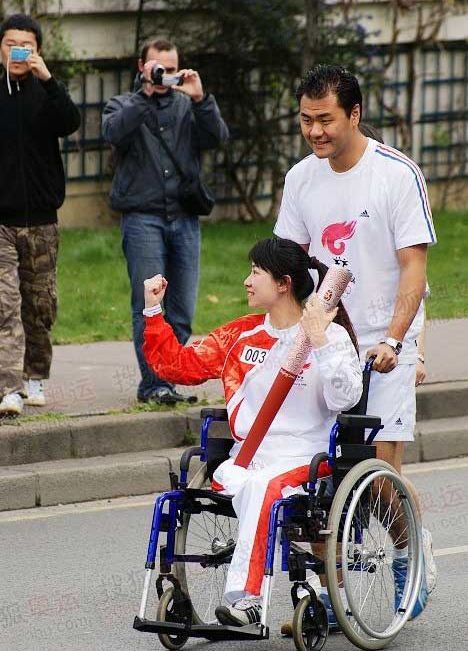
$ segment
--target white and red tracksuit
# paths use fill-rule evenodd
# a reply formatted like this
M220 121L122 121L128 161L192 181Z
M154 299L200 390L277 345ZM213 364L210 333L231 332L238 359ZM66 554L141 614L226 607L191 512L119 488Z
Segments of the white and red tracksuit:
M233 495L233 505L239 520L238 540L228 573L225 595L228 602L233 602L245 595L261 595L270 508L274 500L292 493L307 479L309 463L315 453L328 450L329 433L338 412L351 408L359 400L362 390L362 376L358 357L346 330L333 322L327 330L328 344L311 352L304 366L247 469L234 465L235 458L298 332L299 324L285 330L276 330L270 323L268 315L251 315L242 317L215 330L202 340L185 347L179 344L171 328L160 314L146 319L144 355L159 377L178 384L193 385L219 377L223 382L230 427L235 442L230 453L231 458L220 465L214 473L213 488Z

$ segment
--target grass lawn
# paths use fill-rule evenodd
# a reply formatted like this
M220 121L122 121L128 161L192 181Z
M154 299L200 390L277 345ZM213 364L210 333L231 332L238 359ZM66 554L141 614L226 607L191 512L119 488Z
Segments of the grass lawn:
M428 318L455 318L468 316L468 212L460 213L443 212L434 214L434 223L438 240L438 244L429 250L428 279L431 291L431 298L426 302Z
M109 340L128 340L131 336L130 290L125 261L121 248L119 228L111 228L100 230L62 230L58 265L59 315L53 333L55 343L80 343ZM273 225L269 223L244 224L235 222L203 225L201 276L196 314L193 328L195 333L205 333L224 322L246 312L247 304L241 282L248 273L247 252L255 241L271 234Z
M59 316L54 331L54 343L81 343L106 340L128 340L131 332L129 298L129 285L124 258L121 249L119 228L101 230L62 230L58 269L59 299ZM194 328L195 333L205 333L218 325L247 312L247 307L242 282L248 272L247 252L255 241L271 234L273 223L251 223L225 222L203 225L201 279ZM468 213L439 213L434 217L439 243L430 251L428 276L432 294L427 306L429 318L448 318L468 316Z

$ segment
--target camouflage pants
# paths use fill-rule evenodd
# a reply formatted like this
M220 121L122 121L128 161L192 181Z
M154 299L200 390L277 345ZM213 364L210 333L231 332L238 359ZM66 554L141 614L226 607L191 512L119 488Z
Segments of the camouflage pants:
M50 331L56 317L57 306L56 283L56 266L58 246L58 228L56 224L31 227L12 227L0 225L0 396L11 392L23 390L23 378L44 379L48 378L52 359L52 349Z

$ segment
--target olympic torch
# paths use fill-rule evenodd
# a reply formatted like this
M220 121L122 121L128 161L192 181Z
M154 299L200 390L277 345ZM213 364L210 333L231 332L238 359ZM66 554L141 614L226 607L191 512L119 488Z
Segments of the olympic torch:
M246 468L249 464L267 432L277 413L281 407L296 379L301 372L304 365L312 348L305 332L301 327L296 339L274 381L236 458L234 464ZM318 291L317 296L326 310L330 311L336 307L348 284L353 276L348 270L332 266L328 271Z

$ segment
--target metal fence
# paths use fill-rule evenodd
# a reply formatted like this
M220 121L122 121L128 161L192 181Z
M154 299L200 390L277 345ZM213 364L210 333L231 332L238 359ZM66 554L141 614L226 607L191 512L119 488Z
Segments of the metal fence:
M72 98L81 112L82 121L79 131L64 139L62 145L62 153L67 180L102 180L110 177L112 173L110 161L111 155L110 147L103 141L101 130L101 122L102 112L106 103L112 96L127 92L131 88L132 80L132 62L128 60L108 61L89 62L94 72L84 73L73 79L68 86Z
M364 87L364 119L381 129L386 143L404 151L419 163L429 181L468 176L467 144L468 140L467 82L468 52L461 43L444 43L432 48L418 49L407 46L400 47L386 70L385 81L378 87ZM128 60L90 62L95 71L82 75L71 82L70 91L82 114L82 125L79 131L63 141L63 155L67 178L71 180L102 180L111 176L110 151L102 139L100 126L103 107L111 96L128 91L132 84L132 62ZM206 162L210 180L220 200L229 201L237 200L223 171L223 154L219 151L210 153ZM299 158L299 145L298 128L293 122L282 132L291 164ZM369 64L375 69L383 68L389 53L384 49L369 51ZM254 166L256 161L249 161L249 165Z

